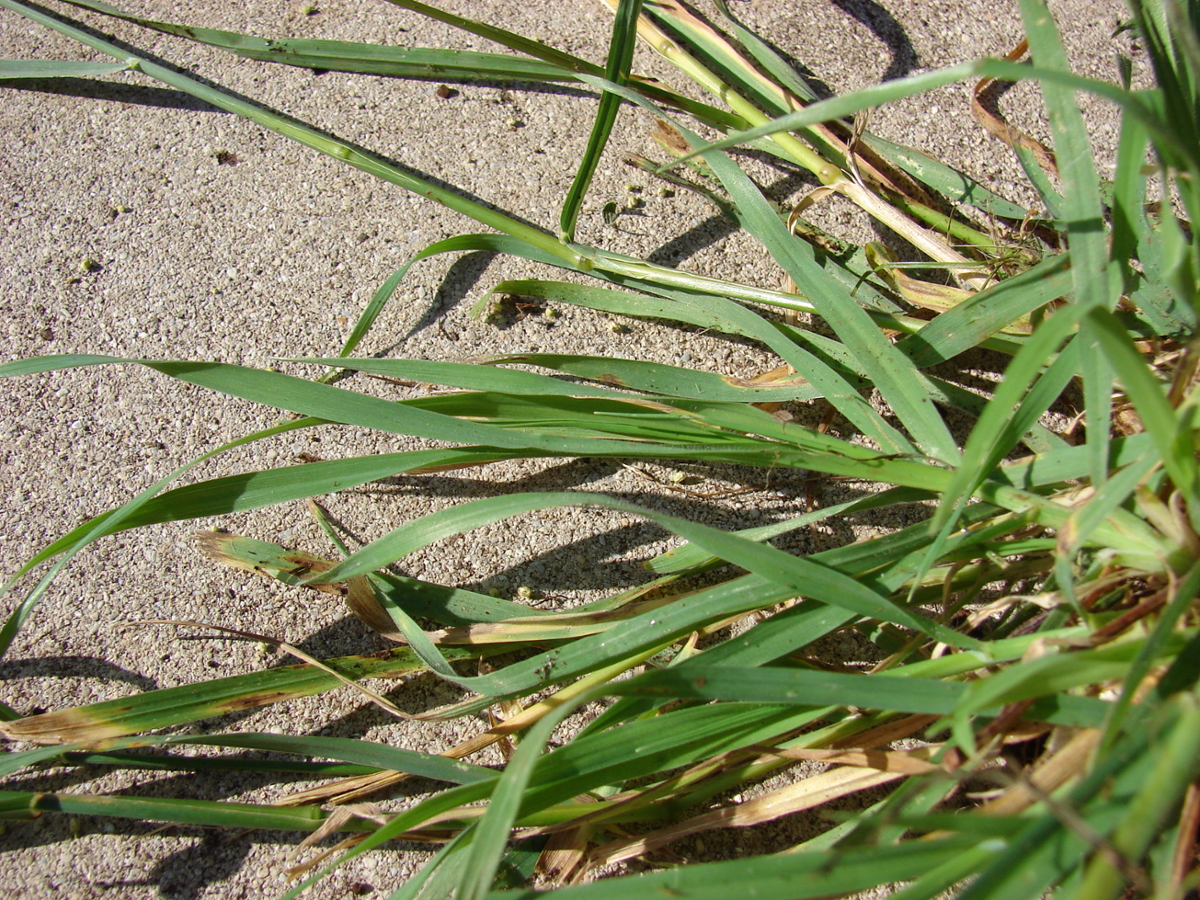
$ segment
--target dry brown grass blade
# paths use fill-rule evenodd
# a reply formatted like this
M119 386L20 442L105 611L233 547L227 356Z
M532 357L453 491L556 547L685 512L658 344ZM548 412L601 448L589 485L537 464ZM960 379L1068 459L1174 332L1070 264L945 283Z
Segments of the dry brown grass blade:
M906 777L901 772L883 772L846 766L808 778L759 798L736 805L718 809L651 833L633 838L611 842L593 851L588 858L588 867L592 868L636 857L668 845L686 836L722 828L739 828L755 826L798 812L820 806L842 797Z
M353 614L378 634L397 643L407 643L391 618L378 602L366 576L358 576L344 583L309 583L305 586L324 593L329 593L342 597ZM195 540L203 554L220 564L272 577L270 567L251 563L226 549L240 537L227 532L200 532L195 535ZM287 567L279 570L299 580L329 570L336 563L299 551L289 551L276 560Z
M941 747L923 747L907 751L802 749L779 751L778 756L790 759L838 764L851 767L867 768L882 772L892 772L904 775L921 775L940 770L941 767L929 761L932 752Z
M1031 136L1009 124L996 108L998 87L1009 83L988 77L979 80L972 94L972 112L978 122L995 138L1012 147L1019 146L1032 152L1038 163L1047 173L1057 177L1058 171L1053 151ZM1020 60L1028 50L1028 42L1023 40L1004 58L1013 62Z
M531 706L482 733L440 753L449 759L462 759L530 726L563 703L567 702L578 692L590 686L586 678ZM396 772L382 772L373 774L344 779L291 795L280 802L284 805L296 805L315 802L327 802L337 804L353 802L395 785L408 778L407 774Z
M1087 762L1102 734L1098 729L1082 729L1074 734L1061 748L1046 755L1039 761L1027 779L1041 795L1052 793L1072 778L1087 770ZM986 814L1002 816L1017 815L1039 800L1039 796L1027 788L1024 783L1019 782L1014 784L1000 796L984 804L980 810Z
M598 612L566 613L515 618L503 621L444 629L426 633L435 643L449 645L476 645L504 643L536 642L546 640L581 636L604 630L618 622L662 607L678 600L680 595L669 595Z
M558 887L570 882L574 873L579 870L585 859L589 839L592 832L590 827L571 829L555 833L550 836L538 859L536 868L546 887Z
M289 863L293 861L307 848L313 846L328 836L335 833L351 820L358 817L381 826L387 823L388 819L381 808L373 804L359 804L334 809L321 826L303 839L300 843L286 858ZM289 868L287 872L288 881L293 881L333 854L350 847L364 839L367 835L360 834L348 837L302 864Z
M1164 894L1171 897L1184 895L1183 886L1184 880L1197 868L1197 831L1200 826L1200 785L1194 783L1188 788L1180 818L1179 834L1173 859L1170 884Z

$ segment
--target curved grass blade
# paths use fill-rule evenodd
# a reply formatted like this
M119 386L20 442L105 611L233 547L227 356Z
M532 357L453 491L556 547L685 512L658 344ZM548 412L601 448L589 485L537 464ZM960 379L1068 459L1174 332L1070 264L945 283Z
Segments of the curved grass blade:
M578 494L552 493L517 495L480 500L429 514L370 544L325 573L313 576L309 580L342 581L377 570L436 540L525 512L553 505L595 505L645 516L712 554L747 569L791 591L867 617L900 624L957 646L978 643L908 612L856 580L811 560L798 558L773 547L678 518L647 511L604 496L584 497ZM453 676L457 682L473 689L482 679L463 679Z
M0 365L0 378L95 365L139 364L181 381L201 386L215 391L303 415L391 433L418 435L428 439L533 451L530 455L616 455L625 450L639 456L648 449L635 441L577 439L569 447L557 436L508 429L440 414L422 407L455 402L453 397L429 398L419 401L391 402L274 372L220 363L124 359L92 355L68 355L20 360Z
M1066 71L1024 65L996 59L983 59L893 81L852 93L834 97L711 142L700 142L691 150L663 166L666 171L713 150L722 150L748 143L770 134L795 130L817 123L851 116L859 112L963 80L984 76L1007 81L1035 80L1043 84L1049 82L1077 91L1088 92L1111 101L1136 118L1160 141L1189 160L1188 164L1200 169L1200 147L1188 147L1167 121L1135 94L1110 83L1081 77Z
M574 241L577 220L581 206L613 127L621 102L620 97L605 90L601 97L590 136L575 177L567 193L560 216L560 239L568 243ZM628 80L637 34L637 23L642 7L642 0L619 0L609 47L605 75L608 80L623 85Z
M966 174L926 154L872 134L863 134L862 140L887 158L892 163L926 186L956 202L971 205L985 214L1022 221L1030 210L1009 201L993 192Z
M574 72L601 76L604 70L600 67L540 42L489 24L461 17L437 8L412 0L385 0L394 5L407 9L493 41L502 45ZM634 80L639 91L656 100L685 111L711 126L722 130L744 126L745 120L724 110L691 99L664 87L653 80L636 76Z
M835 516L840 516L856 511L879 508L931 498L930 493L903 488L895 488L817 510L780 522L734 532L740 536L754 541L764 541ZM710 564L718 559L695 545L688 543L657 556L645 564L648 570L661 574L667 574L686 571Z
M420 261L442 253L470 251L484 251L515 256L561 267L562 261L560 257L546 252L537 245L520 238L494 234L465 234L438 241L426 247L409 260L386 280L375 293L353 328L339 355L346 358L352 353L370 330L399 285L413 265Z
M223 477L184 486L156 496L96 534L95 538L146 525L224 515L336 492L401 474L487 464L512 457L515 453L469 447L440 450L412 451L368 457L324 461ZM68 549L96 525L108 520L117 511L108 511L87 521L42 550L23 567L14 578ZM306 419L287 424L289 430L323 424L323 420ZM273 429L250 437L255 439L280 433Z

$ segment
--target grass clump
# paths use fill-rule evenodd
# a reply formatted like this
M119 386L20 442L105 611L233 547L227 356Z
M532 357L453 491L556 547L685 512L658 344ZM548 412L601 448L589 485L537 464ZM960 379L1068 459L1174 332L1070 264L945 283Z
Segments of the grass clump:
M0 4L117 59L119 64L6 62L4 77L92 76L130 68L467 216L491 230L429 245L379 288L338 355L303 360L324 371L312 380L220 363L60 355L7 362L0 374L13 377L88 365L132 364L294 416L215 450L45 548L11 580L46 567L0 631L5 652L71 558L93 541L121 530L311 498L396 475L522 459L579 457L807 472L868 482L876 489L834 506L732 533L597 493L518 493L465 502L414 520L351 553L317 505L311 508L343 555L336 561L232 534L208 534L204 548L223 563L338 596L396 650L320 661L281 643L303 663L22 718L6 708L0 734L41 745L0 758L4 775L47 764L196 765L165 752L178 745L251 749L334 761L270 764L341 779L283 806L10 790L2 798L11 819L48 811L327 834L348 831L329 868L398 837L440 841L441 851L393 897L520 895L540 853L545 887L564 884L715 828L762 823L876 786L893 785L887 796L784 854L695 865L566 888L573 895L826 897L907 881L902 897L1030 897L1057 888L1067 897L1180 896L1193 886L1200 714L1196 694L1200 568L1200 488L1195 450L1197 253L1190 226L1200 205L1199 10L1193 2L1134 3L1129 18L1154 66L1154 88L1087 80L1071 73L1053 19L1038 0L1020 3L1032 66L1009 59L971 62L820 101L800 74L717 2L712 23L673 0L615 3L611 45L603 67L492 26L417 3L391 1L506 47L509 54L371 46L314 39L273 40L141 18L90 0L72 5L272 63L447 81L483 78L580 84L600 92L591 137L553 227L537 228L315 128L277 114L19 0ZM506 280L493 290L549 321L570 307L697 327L752 343L778 358L773 377L747 381L636 359L529 353L466 363L353 356L412 265L437 254L475 250L506 253L592 280ZM655 580L566 610L536 610L534 590L509 599L396 574L392 564L440 540L522 515L575 506L607 509L655 523L684 542L648 563ZM787 291L690 274L577 241L584 200L623 104L655 115L665 158L634 163L673 189L699 190L758 242L791 281ZM945 165L868 133L866 110L961 80L1038 80L1050 115L1054 152L1002 126L1041 201L1037 211L1015 204ZM171 733L222 712L322 693L352 681L375 704L402 713L367 681L425 671L465 691L459 717L500 706L505 720L441 754L315 735ZM437 447L246 473L166 490L199 462L250 442L333 423L426 439ZM933 501L932 517L871 540L798 556L769 542L851 512ZM879 243L852 244L805 221L808 208L838 194L918 251L906 261ZM1118 104L1123 120L1114 179L1102 187L1075 99L1082 91ZM746 172L747 148L808 179L813 189L793 210L780 210ZM417 774L449 785L401 812L322 807L369 796ZM631 70L638 37L724 106L708 105ZM340 386L342 372L447 386L454 391L395 403ZM840 632L873 644L870 671L839 671L805 649ZM749 800L712 800L813 760L832 767ZM986 397L962 386L975 349L995 351L997 380ZM1068 389L1084 397L1080 428L1060 434L1048 416ZM566 744L548 750L550 735L573 713L600 700L607 705ZM519 735L501 769L468 761L472 754ZM829 409L830 429L801 426L787 409ZM981 777L997 788L981 800L965 790Z

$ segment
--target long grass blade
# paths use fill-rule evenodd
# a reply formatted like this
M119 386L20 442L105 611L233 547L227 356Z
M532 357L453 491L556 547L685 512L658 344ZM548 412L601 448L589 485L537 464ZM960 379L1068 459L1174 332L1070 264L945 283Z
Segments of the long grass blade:
M42 714L0 724L0 732L11 740L62 743L81 741L91 742L185 724L274 703L325 692L342 686L343 682L334 675L309 664L277 668L210 681L204 684L162 689L83 707ZM426 666L410 649L398 648L379 656L354 656L331 660L325 663L346 678L353 680L370 677L396 678L425 671ZM448 648L447 652L461 659L472 658L471 652Z
M131 65L119 63L115 64L82 61L29 60L25 59L0 59L0 80L19 79L80 78L99 77L128 70Z
M576 224L581 206L614 125L622 101L619 96L606 91L602 94L589 139L575 177L565 199L561 213L559 235L562 240L568 243L574 241ZM629 77L637 34L637 22L641 12L642 0L620 0L614 22L605 74L607 80L623 85Z

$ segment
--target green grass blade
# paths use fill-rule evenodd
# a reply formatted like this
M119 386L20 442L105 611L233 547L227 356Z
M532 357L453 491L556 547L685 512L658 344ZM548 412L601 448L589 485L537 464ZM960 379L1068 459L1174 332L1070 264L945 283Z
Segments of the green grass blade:
M1200 510L1196 460L1194 450L1194 427L1191 408L1178 412L1171 407L1164 388L1134 346L1127 332L1107 309L1095 308L1088 317L1102 351L1115 370L1127 395L1135 406L1146 430L1151 435L1167 473L1186 499L1193 529L1197 526Z
M979 486L1021 439L1031 426L1057 398L1075 374L1078 363L1077 354L1057 351L1082 317L1082 310L1076 307L1064 307L1042 324L1013 360L1003 380L969 436L960 465L942 498L933 522L935 528L944 529ZM1043 373L1040 367L1048 360L1053 360ZM1038 390L1045 383L1047 390Z
M798 558L772 547L681 519L647 511L610 498L551 493L517 495L480 500L430 514L365 547L329 571L311 577L316 581L341 581L377 570L439 539L525 512L554 505L596 505L631 513L640 513L712 554L747 569L792 591L865 616L904 625L955 645L973 642L904 610L856 580L808 559ZM459 679L453 679L473 688L481 679Z
M492 769L437 754L407 749L365 740L314 735L293 736L276 734L249 734L171 737L170 744L240 748L301 755L310 757L321 756L383 770L400 772L453 784L470 784L494 779L495 773Z
M862 510L887 507L896 504L917 501L931 497L928 493L902 488L896 488L826 507L783 521L736 532L739 536L756 541L767 540L826 519ZM663 553L646 563L648 570L661 574L679 572L703 566L719 559L693 544L688 543Z
M231 52L245 58L319 69L419 78L436 78L445 80L490 78L535 81L573 81L572 66L595 67L562 53L557 63L496 53L404 47L315 39L265 39L240 33L160 21L137 16L96 0L66 0L73 5L137 24L152 30L181 37Z
M115 64L79 61L30 60L22 59L0 59L0 80L21 79L43 79L63 77L74 78L85 78L98 77L128 70L130 65L121 63Z
M522 396L565 396L613 399L629 398L634 395L576 382L571 382L532 372L502 368L494 363L506 360L488 360L487 364L403 359L296 357L287 361L329 365L337 363L349 371L366 372L425 383L476 391L491 391ZM513 361L526 363L530 360L518 357Z
M1072 281L1070 258L1068 254L1060 254L1047 259L1024 272L984 290L936 317L919 331L902 339L897 347L920 368L935 365L981 344L989 337L1010 324L1070 292Z
M1200 168L1200 147L1188 147L1165 117L1159 115L1136 95L1115 85L1078 76L1064 70L1019 64L995 59L985 59L957 65L933 72L887 82L881 85L828 99L754 127L729 134L724 138L708 143L701 143L662 168L672 168L713 150L722 150L748 143L770 134L795 130L819 123L852 116L859 112L963 80L985 76L1004 81L1035 80L1097 95L1113 102L1143 123L1157 140L1188 158L1189 164Z
M274 372L218 363L122 359L89 355L68 355L16 361L0 365L0 378L95 365L131 363L144 366L176 379L215 391L303 415L391 433L418 435L428 439L530 451L530 455L611 455L626 449L637 455L647 449L642 445L609 440L576 440L568 447L558 436L513 431L493 425L467 421L422 408L461 402L454 397L430 398L420 401L391 402Z
M781 854L686 866L640 874L637 878L609 879L556 890L556 900L661 900L665 897L685 897L689 900L728 900L732 897L753 897L757 900L803 900L852 894L883 885L916 878L971 848L978 841L973 838L952 837L934 841L916 841L896 846L879 846L803 854ZM487 900L536 900L540 892L528 890L491 893Z
M726 329L759 340L773 351L811 383L851 422L882 447L887 453L914 454L918 451L911 441L888 422L860 393L861 386L847 379L844 374L781 335L779 330L754 313L722 297L708 297L703 302L705 306L711 306L720 313L721 318L733 326ZM849 303L859 310L876 336L882 336L864 311L849 298ZM651 305L639 299L636 303L644 309ZM785 228L773 213L769 213L780 228ZM795 239L788 234L785 239L794 243ZM659 302L664 309L672 308Z
M663 168L672 168L711 151L728 149L779 132L794 131L813 125L851 117L860 112L983 74L989 74L990 65L976 62L961 64L932 72L891 81L873 87L821 101L805 108L776 118L770 122L734 133L713 142L699 142L692 149Z
M456 900L481 900L493 884L514 824L531 784L535 767L553 731L583 703L600 698L602 690L594 689L555 709L540 719L526 732L500 778L486 811L475 827L470 846L466 853L453 895Z
M215 680L201 684L162 689L82 707L42 714L0 724L0 732L10 739L65 743L79 740L96 741L194 722L265 705L329 691L345 685L334 675L309 664L271 669ZM387 651L385 656L353 656L325 661L328 666L350 680L372 677L397 677L423 672L427 666L407 647ZM474 658L476 654L451 648L446 651L461 659Z
M30 766L52 760L64 754L68 749L61 746L53 746L51 747L41 747L30 750L18 751L10 751L0 754L0 778L6 777Z
M80 752L70 749L76 745L46 747L1 757L0 774L10 774L22 768L56 757L69 764L79 765L102 764L133 768L185 769L189 766L197 767L337 775L367 774L384 771L400 772L454 784L466 784L495 778L494 770L440 755L404 749L363 740L312 735L292 735L245 733L239 734L167 736L156 735L119 739L107 739L102 742L105 752ZM324 756L343 763L290 763L273 760L250 760L226 757L187 757L123 752L123 748L144 748L153 746L197 746L235 748L311 757Z
M410 10L495 42L501 45L571 71L596 76L604 75L601 67L534 40L489 24L461 17L437 8L412 0L386 0L394 5ZM649 79L636 77L637 89L657 102L663 102L674 108L684 110L706 124L719 129L745 127L745 120L724 110L691 99L675 92Z
M1044 80L1040 85L1048 110L1065 201L1059 213L1066 222L1071 253L1074 301L1088 308L1095 306L1112 309L1117 300L1107 271L1108 255L1099 181L1095 168L1085 126L1072 89ZM1091 482L1098 487L1105 481L1108 471L1108 424L1113 372L1103 354L1099 353L1090 322L1083 322L1081 358L1085 399L1088 445L1092 452ZM1069 64L1051 13L1041 0L1021 0L1022 17L1035 64L1044 69L1070 72Z
M23 793L0 791L0 805L11 809L13 805L19 803L31 812L49 811L80 816L107 816L190 825L225 827L257 830L314 831L323 824L326 815L316 806L285 807L216 801L147 798L118 795L88 795L57 793ZM360 831L374 828L373 824L352 820L339 830Z
M64 752L61 757L63 764L75 766L106 766L114 769L197 772L228 772L294 774L307 776L312 779L374 775L384 771L376 766L329 762L295 762L249 758L244 754L211 756L184 755L165 753L149 753L140 751L90 752Z
M564 201L560 217L559 238L568 243L574 241L577 220L582 203L608 141L621 103L621 97L606 91L602 95L589 139L575 177ZM605 76L610 81L623 85L628 78L637 36L637 23L642 7L642 0L619 0L609 47Z
M154 497L119 519L112 519L116 511L109 511L89 520L40 551L18 574L67 550L103 521L108 525L95 536L103 536L146 525L224 515L336 492L407 472L450 466L482 464L512 457L513 453L468 447L426 451L411 451L367 457L324 461L223 477L180 487ZM287 424L286 431L321 424L321 420L307 419ZM256 439L280 433L276 428L251 436ZM240 446L249 439L241 439Z
M687 398L717 402L746 403L816 400L821 395L814 387L798 376L782 378L768 383L757 383L749 380L686 368L632 359L536 353L483 358L479 361L488 365L521 364L543 367L623 389L662 395L666 398ZM581 389L577 383L565 388L573 393Z
M788 703L806 707L848 706L913 714L950 715L973 697L968 685L957 682L903 677L878 677L811 670L762 667L748 669L705 666L701 672L670 669L649 672L628 681L613 683L609 693L698 700ZM1091 698L1055 697L1041 706L1031 708L1028 718L1091 728L1104 721L1109 705ZM1116 664L1088 669L1086 675L1074 674L1075 684L1084 683L1095 672L1108 673L1117 668ZM971 703L972 712L999 712L1002 701L991 700L985 705ZM1057 688L1048 685L1033 696L1052 695ZM990 678L974 684L988 684Z
M340 353L341 357L349 357L369 331L412 266L418 262L442 253L470 251L485 251L515 256L557 266L562 262L556 255L544 252L538 245L506 235L486 234L461 235L435 242L419 252L388 278L375 293L353 328Z
M898 167L921 183L954 201L972 206L988 215L1022 221L1028 210L996 194L966 174L926 154L874 135L864 134L862 140Z
M796 296L750 288L692 276L674 270L645 266L638 269L640 280L658 286L681 287L696 293L679 301L621 290L540 279L504 281L496 286L492 293L531 297L624 316L680 322L726 333L753 337L764 332L760 324L746 332L744 318L734 319L724 314L730 308L723 302L708 303L710 297L728 298L773 304L784 301L795 303ZM477 315L491 302L486 298L471 311ZM611 264L608 255L598 261L602 265ZM600 271L601 277L614 274ZM805 304L800 308L811 309L811 305Z
M1035 190L1048 217L1059 227L1064 218L1064 198L1055 188L1050 178L1033 152L1019 143L1013 143L1012 148L1028 180Z
M385 0L393 5L442 22L456 28L479 36L514 50L572 71L585 71L595 74L601 74L601 68L580 58L508 30L475 20L466 18L414 0Z
M762 242L774 259L791 275L799 290L807 295L817 310L854 354L864 372L889 403L895 414L930 456L947 461L957 460L959 450L929 397L920 390L914 367L884 336L847 289L840 290L824 276L824 271L813 257L811 247L793 236L758 188L735 163L722 153L708 153L705 158L741 211L743 226ZM699 138L683 127L676 125L694 147L702 143ZM866 432L879 440L879 427Z

